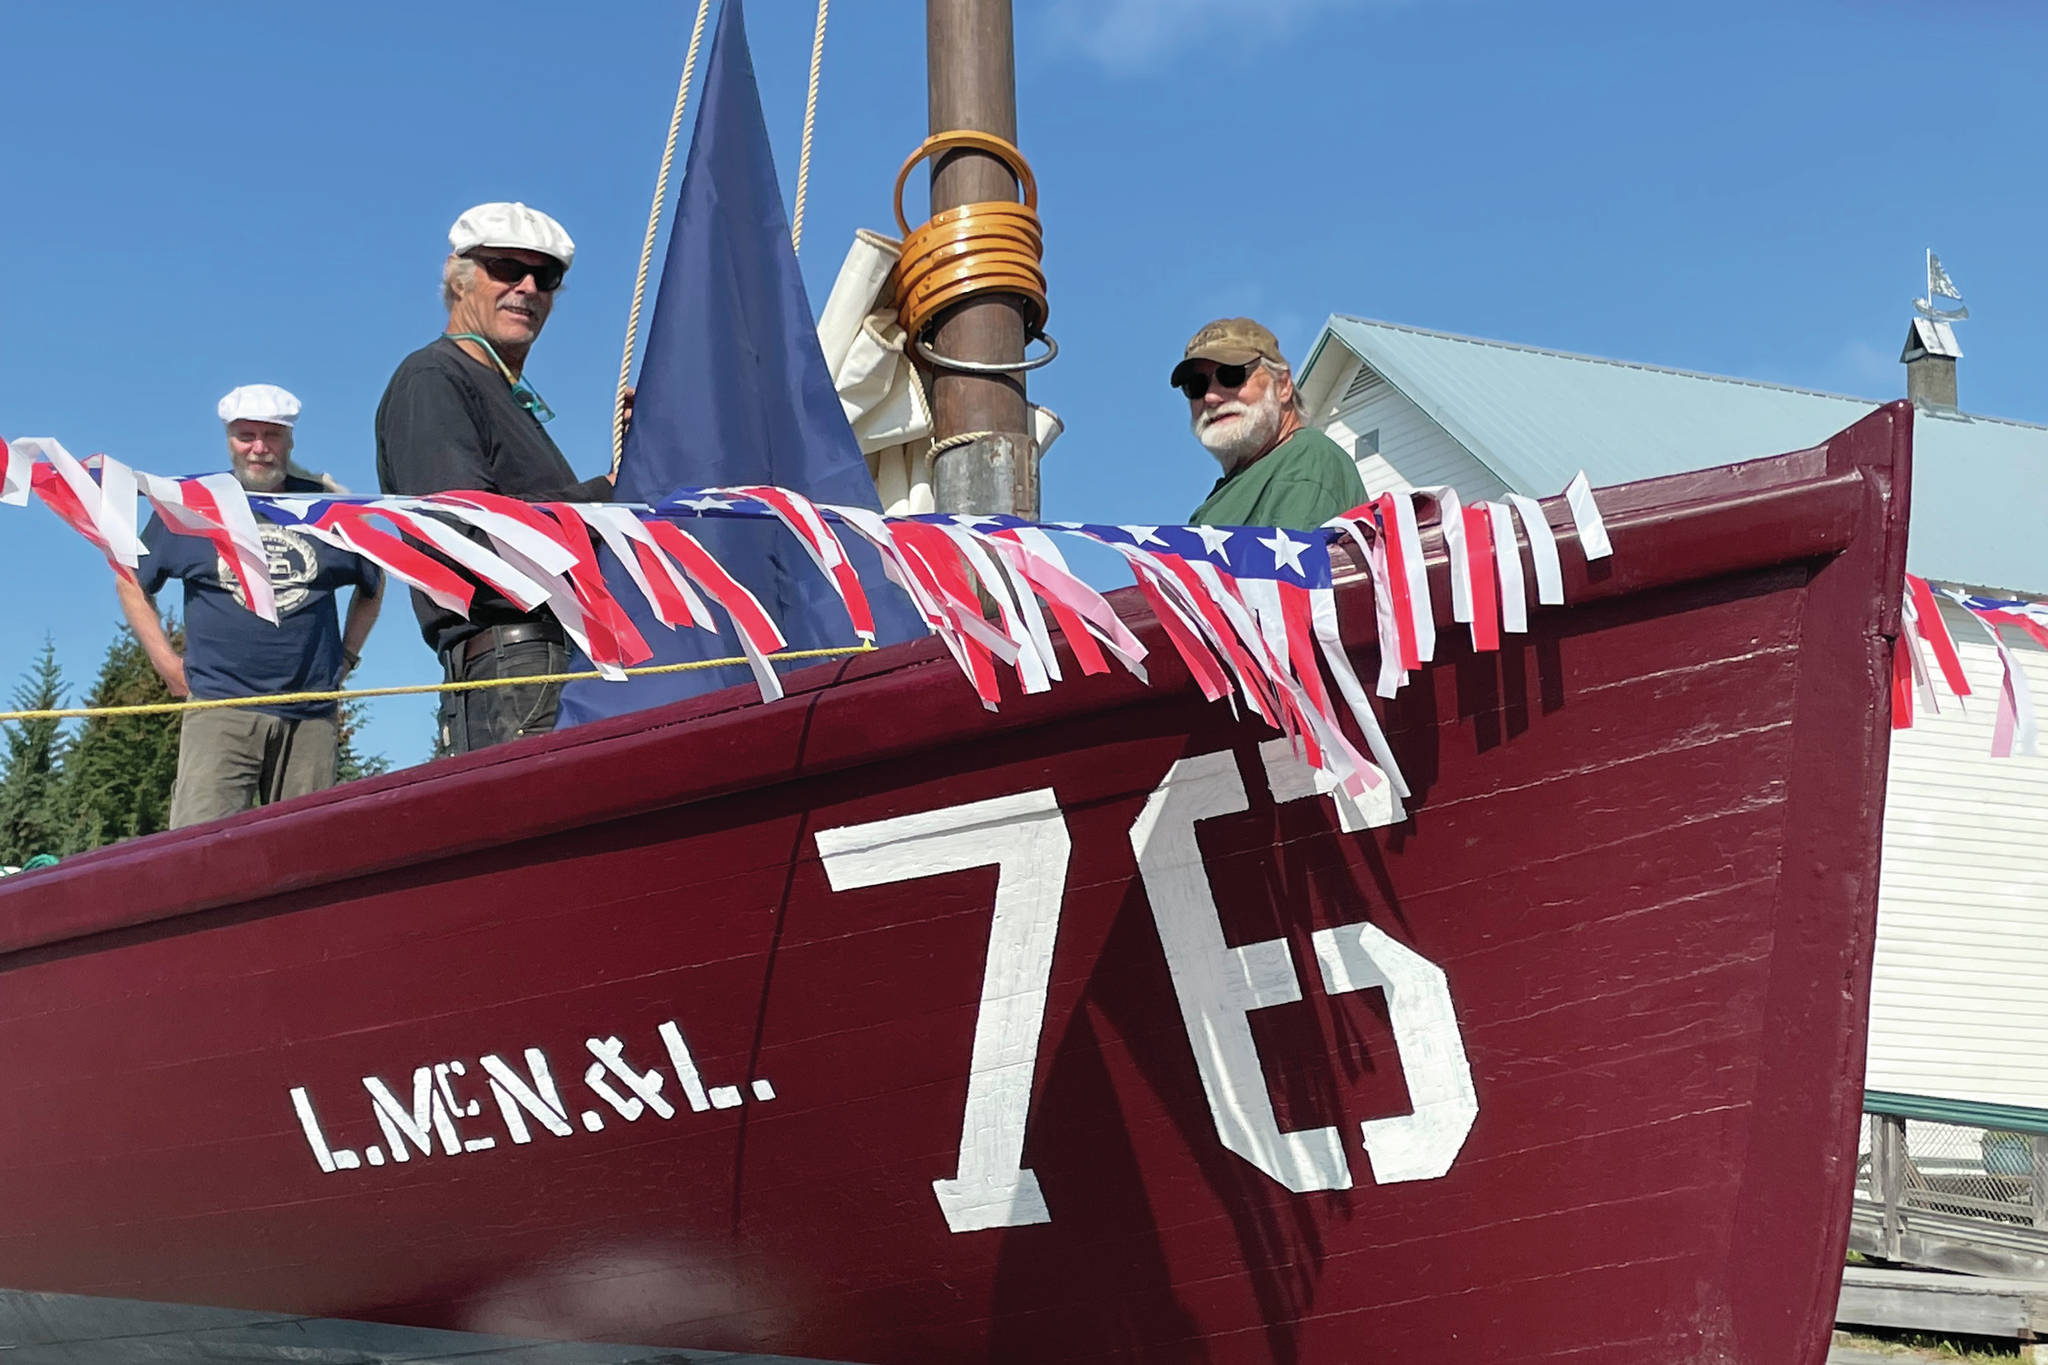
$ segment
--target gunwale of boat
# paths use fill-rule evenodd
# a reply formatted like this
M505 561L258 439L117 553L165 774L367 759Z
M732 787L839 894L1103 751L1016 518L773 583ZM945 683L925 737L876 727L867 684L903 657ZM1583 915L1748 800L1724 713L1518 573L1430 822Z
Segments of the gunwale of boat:
M1078 714L1158 703L1193 686L1138 592L1127 587L1109 595L1118 612L1148 646L1149 685L1119 673L1069 679L1034 697L1008 686L1000 711L982 709L938 641L930 638L791 673L784 701L764 706L750 685L374 777L221 821L105 847L0 885L0 958L234 905L260 901L495 846L785 782L815 781L843 769L1046 724ZM1909 482L1901 467L1889 470L1889 489L1870 488L1872 462L1860 453L1910 429L1911 405L1895 401L1819 447L1599 490L1614 556L1588 564L1560 497L1545 500L1562 553L1567 607L1530 609L1551 612L1781 563L1820 559L1849 547L1874 492L1901 498ZM1340 545L1331 551L1344 638L1354 655L1378 645L1365 579ZM1449 571L1442 535L1425 521L1425 555L1441 627L1446 633ZM1895 591L1876 606L1878 631L1895 636L1900 610ZM1903 515L1886 553L1893 582L1903 572ZM504 782L543 794L506 801ZM365 849L359 834L373 824L379 845Z

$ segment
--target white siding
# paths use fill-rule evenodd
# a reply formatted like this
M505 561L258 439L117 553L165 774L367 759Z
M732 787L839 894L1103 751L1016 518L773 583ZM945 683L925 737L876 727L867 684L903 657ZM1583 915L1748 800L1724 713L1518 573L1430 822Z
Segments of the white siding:
M1973 690L1967 716L1944 694L1941 715L1917 708L1915 728L1892 735L1866 1085L1871 1089L2048 1108L2048 848L2048 758L1989 758L2000 676L1997 656L1973 619L1949 618ZM2048 705L2048 653L2014 645L2038 704Z
M1452 485L1466 501L1501 498L1508 488L1417 406L1363 366L1355 366L1345 376L1321 424L1328 435L1354 457L1369 495L1439 484ZM1377 431L1377 453L1362 438Z
M1974 619L1957 608L1944 608L1976 694L1966 716L1951 698L1935 716L1921 707L1915 728L1892 735L1866 1077L1870 1089L2048 1108L2048 757L1993 759L1989 754L2000 676L1998 657ZM1316 423L1353 455L1369 493L1449 483L1468 500L1500 498L1507 487L1426 414L1351 354L1340 362L1334 345L1317 369L1334 375L1317 399ZM2028 674L2048 746L2048 655L2010 630L2008 642ZM1376 452L1363 440L1376 432ZM1542 497L1556 489L1525 490Z

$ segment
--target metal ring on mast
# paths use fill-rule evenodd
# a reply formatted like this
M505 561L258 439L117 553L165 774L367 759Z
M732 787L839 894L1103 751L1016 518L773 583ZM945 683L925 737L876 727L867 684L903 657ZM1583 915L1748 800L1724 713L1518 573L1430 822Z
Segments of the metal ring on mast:
M1058 343L1048 334L1039 331L1033 339L1044 341L1047 349L1042 355L1011 362L973 362L949 357L940 353L921 335L916 338L914 344L918 354L935 366L967 373L984 374L1003 374L1029 371L1043 366L1056 359L1059 352Z

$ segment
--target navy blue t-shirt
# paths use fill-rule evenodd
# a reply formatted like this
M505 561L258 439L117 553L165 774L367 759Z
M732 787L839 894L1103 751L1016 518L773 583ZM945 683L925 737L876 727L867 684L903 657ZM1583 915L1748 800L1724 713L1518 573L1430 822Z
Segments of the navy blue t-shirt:
M299 530L270 523L259 515L257 521L267 553L279 620L274 626L248 608L236 571L206 538L171 532L154 516L142 535L149 553L140 560L137 576L143 589L154 597L171 578L184 582L185 670L192 697L202 700L337 689L344 665L335 591L352 585L375 594L381 590L381 571L359 556L335 548ZM336 702L272 705L255 708L281 717L302 719L334 714ZM284 492L321 492L320 485L292 479Z

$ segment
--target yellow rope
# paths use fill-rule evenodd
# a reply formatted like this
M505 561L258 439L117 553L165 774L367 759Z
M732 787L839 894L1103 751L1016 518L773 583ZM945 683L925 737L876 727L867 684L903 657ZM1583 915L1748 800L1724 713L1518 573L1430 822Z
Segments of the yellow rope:
M88 707L0 712L0 722L172 714L193 711L269 705L332 701L445 692L472 691L505 686L550 684L603 677L596 670L367 689L287 693L238 698L192 700L103 707ZM748 664L746 657L738 656L669 664L633 667L622 670L629 676L655 675ZM771 662L796 661L872 652L875 646L863 645L780 652L766 656Z
M810 62L806 103L792 221L792 251L799 252L802 237L815 118L820 81L822 52L826 29L829 0L818 0L817 16Z
M711 0L700 0L676 97L639 260L617 386L613 416L613 474L617 475L622 457L625 432L623 405L637 345L637 334L651 262L678 137Z

